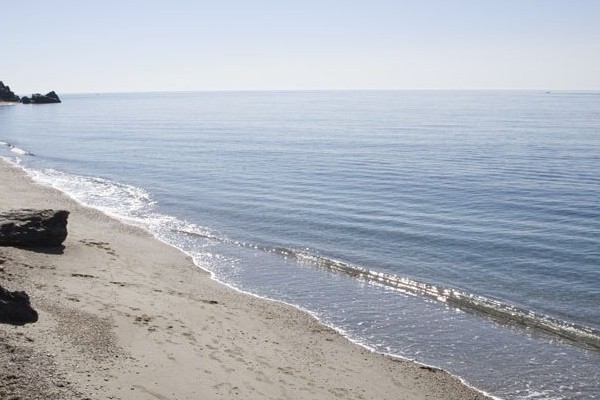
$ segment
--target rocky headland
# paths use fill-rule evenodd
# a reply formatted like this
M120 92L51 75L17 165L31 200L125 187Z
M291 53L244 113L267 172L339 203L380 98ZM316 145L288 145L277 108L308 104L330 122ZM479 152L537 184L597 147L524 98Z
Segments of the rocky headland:
M55 91L51 91L44 95L37 93L31 95L30 97L24 96L21 98L12 91L9 86L5 85L1 80L0 83L0 102L18 103L29 104L42 104L61 103L61 100Z

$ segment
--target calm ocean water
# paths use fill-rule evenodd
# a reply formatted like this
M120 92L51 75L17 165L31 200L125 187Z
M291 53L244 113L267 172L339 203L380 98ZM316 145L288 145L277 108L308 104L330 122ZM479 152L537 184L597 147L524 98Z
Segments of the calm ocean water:
M294 304L336 328L355 341L382 352L399 355L447 369L479 388L504 399L600 399L600 93L585 93L417 91L340 91L336 92L232 92L66 95L60 105L0 107L0 155L22 165L38 181L61 189L78 200L144 228L185 251L220 280L242 290Z

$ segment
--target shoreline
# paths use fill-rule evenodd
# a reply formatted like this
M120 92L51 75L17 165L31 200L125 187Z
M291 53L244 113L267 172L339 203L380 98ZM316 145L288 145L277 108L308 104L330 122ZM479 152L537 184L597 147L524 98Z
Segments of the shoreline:
M19 168L0 159L3 189L0 195L0 209L21 208L62 208L70 211L69 232L62 255L0 246L1 282L6 289L26 291L39 315L39 321L25 326L0 325L0 343L17 355L0 374L14 377L0 382L0 394L26 394L29 398L53 392L62 398L180 399L241 397L251 399L273 398L310 399L346 398L409 399L484 399L488 397L447 372L403 359L375 353L351 341L299 308L236 290L211 278L210 274L197 266L179 249L159 241L143 230L120 222L94 209L83 207L57 190L36 184ZM32 385L29 380L39 371L45 371Z

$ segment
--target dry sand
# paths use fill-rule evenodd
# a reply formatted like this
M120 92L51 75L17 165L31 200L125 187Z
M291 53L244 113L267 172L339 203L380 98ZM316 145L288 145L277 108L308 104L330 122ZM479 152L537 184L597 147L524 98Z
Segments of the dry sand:
M19 169L0 160L0 210L19 208L52 208L70 210L69 233L62 252L36 251L0 246L0 285L8 289L26 291L39 315L38 322L21 326L0 324L0 399L390 399L486 399L484 395L469 388L446 372L371 352L349 341L307 314L289 306L240 293L214 281L181 252L152 238L148 233L110 218L95 210L83 207L55 190L36 185Z

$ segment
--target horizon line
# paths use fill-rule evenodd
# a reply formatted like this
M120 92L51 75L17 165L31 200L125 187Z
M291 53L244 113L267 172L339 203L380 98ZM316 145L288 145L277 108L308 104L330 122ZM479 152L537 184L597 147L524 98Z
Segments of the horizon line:
M418 91L463 92L542 92L546 94L572 92L600 92L600 88L588 89L554 89L532 88L392 88L388 89L374 88L340 88L336 89L202 89L180 90L146 90L124 91L69 91L61 93L64 95L91 95L114 94L157 94L178 93L182 94L228 92L232 93L243 92L381 92Z

